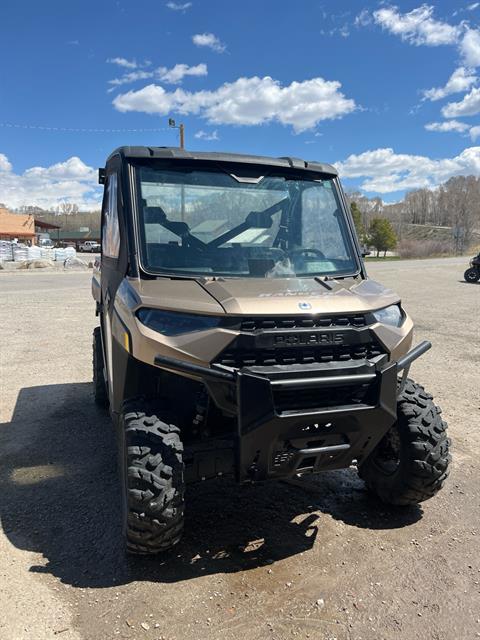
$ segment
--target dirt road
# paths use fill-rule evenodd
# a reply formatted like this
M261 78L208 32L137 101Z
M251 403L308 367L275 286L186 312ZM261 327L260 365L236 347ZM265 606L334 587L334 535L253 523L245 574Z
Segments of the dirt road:
M454 467L445 489L420 509L392 510L369 497L353 471L338 472L294 482L244 488L219 482L192 487L188 494L186 536L175 552L163 559L127 560L121 548L113 433L108 418L96 409L91 399L90 340L95 321L87 273L0 273L0 324L2 328L0 387L0 636L1 640L31 639L98 640L115 638L155 640L282 640L296 638L351 640L404 639L466 640L480 637L480 511L479 336L480 286L463 284L464 259L371 263L369 274L398 290L417 324L416 340L430 338L435 347L412 367L412 375L427 386L442 406L454 441Z

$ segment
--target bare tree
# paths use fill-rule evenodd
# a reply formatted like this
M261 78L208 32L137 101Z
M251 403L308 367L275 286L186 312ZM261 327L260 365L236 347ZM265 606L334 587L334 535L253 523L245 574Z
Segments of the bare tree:
M453 241L454 249L456 253L462 253L467 250L471 243L475 222L479 215L480 207L480 196L479 179L472 176L465 177L459 176L449 180L445 186L448 190Z
M432 189L424 188L411 191L406 194L402 201L390 205L384 203L378 198L369 199L361 193L355 192L349 194L350 201L356 202L362 214L362 221L367 229L373 217L383 216L391 221L399 238L410 237L413 241L411 225L420 225L426 227L442 227L451 229L444 232L450 239L452 252L464 253L475 240L474 233L480 232L480 178L472 176L455 176L440 186ZM418 233L419 240L427 236ZM441 241L447 241L445 237Z
M65 202L61 202L61 204L57 206L57 212L60 214L66 215L70 215L76 213L78 213L79 209L78 205L77 204L64 201Z

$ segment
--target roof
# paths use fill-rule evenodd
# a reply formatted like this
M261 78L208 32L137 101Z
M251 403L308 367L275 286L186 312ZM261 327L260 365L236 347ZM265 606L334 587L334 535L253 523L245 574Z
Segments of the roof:
M12 213L6 209L0 208L0 236L17 237L35 237L34 218L32 214L18 214Z
M68 230L61 230L54 233L52 238L55 240L70 240L74 241L85 240L100 240L100 231L98 230L81 231L75 230L70 231Z
M332 165L315 161L309 161L292 157L271 157L218 152L204 152L190 151L176 147L156 147L124 146L116 149L111 153L107 162L117 154L124 158L138 159L143 158L162 159L203 161L207 162L266 166L274 168L294 169L308 172L325 174L331 176L337 176L338 172Z
M37 227L41 229L57 229L61 228L61 225L57 225L55 224L46 222L35 218L35 227Z

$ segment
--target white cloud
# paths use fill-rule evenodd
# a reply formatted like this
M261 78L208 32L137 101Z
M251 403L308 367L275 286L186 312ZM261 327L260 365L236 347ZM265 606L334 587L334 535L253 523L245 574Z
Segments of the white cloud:
M440 159L432 159L428 157L405 154L397 154L390 148L382 148L349 156L345 161L335 163L341 178L366 178L360 188L366 192L389 193L411 189L436 186L456 175L480 175L480 147L465 148L457 157Z
M214 124L257 125L275 121L285 125L291 125L296 132L312 128L320 121L337 118L352 112L357 108L353 99L348 99L340 92L341 84L337 81L327 81L322 78L315 78L301 82L293 82L287 86L282 86L279 82L267 76L262 78L256 77L238 79L231 83L226 83L212 91L188 92L178 88L173 92L167 92L163 87L153 84L147 86L137 91L130 91L116 97L113 101L115 108L122 112L135 111L161 115L166 115L172 112L197 115Z
M476 141L477 139L480 135L480 126L475 126L470 128L469 134L472 140L472 141Z
M72 157L64 162L55 164L48 167L33 167L20 174L15 173L11 164L5 154L0 154L0 198L8 207L15 208L24 205L35 205L45 208L53 207L65 201L78 204L81 209L100 208L100 189L96 184L97 174L95 170L85 164L77 157Z
M326 30L322 29L319 31L320 35L333 37L338 35L344 38L348 38L350 35L350 28L347 22L343 26L339 27L335 27Z
M108 92L112 92L116 87L134 82L140 80L155 78L169 84L180 84L185 76L206 76L208 73L207 65L203 63L193 66L180 63L169 69L166 67L160 67L153 71L140 70L140 69L125 74L119 78L115 78L107 82L112 85Z
M461 26L435 20L432 16L435 7L424 4L407 13L400 13L397 6L383 7L373 12L373 17L376 23L389 32L400 37L402 40L418 46L422 45L433 46L452 44L456 43L461 33Z
M202 139L208 141L220 140L219 139L219 138L217 130L211 131L213 132L207 132L203 130L200 130L193 135L197 139Z
M169 69L165 67L161 67L157 69L156 74L161 81L172 84L179 84L185 76L206 76L208 73L207 64L201 63L195 66L189 66L186 64L180 63Z
M480 31L472 29L467 29L459 47L461 54L466 65L474 68L480 65Z
M450 121L439 122L435 122L429 123L425 125L425 129L429 131L442 132L449 132L453 131L462 133L470 129L470 127L468 124L454 120L448 120Z
M124 84L128 84L139 80L146 79L153 77L153 72L149 72L140 70L124 74L122 77L109 80L108 83L113 86L108 90L109 92L113 91L115 87L120 86Z
M120 57L114 57L116 58L111 58L107 59L107 63L115 64L124 68L131 69L135 69L139 66L135 60L130 61L124 58Z
M12 166L8 159L6 155L0 153L0 171L5 172L12 170Z
M166 6L170 9L174 11L180 11L184 12L192 6L192 2L181 3L177 3L172 1L166 3Z
M354 26L359 27L367 26L367 25L371 24L372 20L372 17L367 9L363 9L355 18L354 22Z
M470 70L480 66L480 30L471 28L466 20L454 25L433 18L434 6L423 4L407 13L401 13L397 6L385 6L373 12L373 20L385 30L399 37L404 41L417 46L424 45L428 46L453 45L458 49L465 67ZM355 26L364 26L369 24L369 13L364 9L355 20ZM479 7L480 3L475 2L460 11L474 10ZM453 16L457 15L459 11L454 11Z
M426 90L423 92L425 100L437 101L451 94L466 91L472 87L477 82L478 78L472 71L464 67L458 67L452 74L444 87L434 88Z
M195 45L202 47L207 47L218 53L222 53L226 50L226 46L220 41L218 37L211 33L205 33L201 34L196 34L192 36L192 40Z
M473 88L469 93L465 95L461 101L449 103L442 108L442 115L448 118L452 118L475 115L480 112L480 88Z

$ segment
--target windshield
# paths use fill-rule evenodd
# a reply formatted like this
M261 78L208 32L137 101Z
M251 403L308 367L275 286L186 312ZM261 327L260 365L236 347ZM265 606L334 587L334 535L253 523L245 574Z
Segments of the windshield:
M143 267L149 272L191 276L212 276L269 278L324 275L347 275L359 271L354 251L333 179L313 180L282 175L238 175L221 170L170 168L137 165L137 188L139 195L139 232Z

